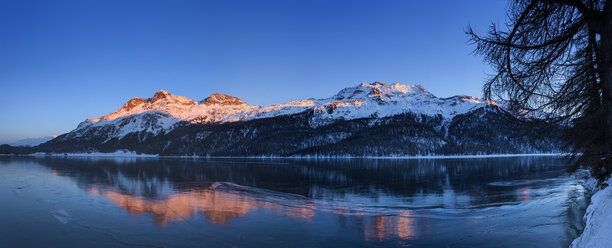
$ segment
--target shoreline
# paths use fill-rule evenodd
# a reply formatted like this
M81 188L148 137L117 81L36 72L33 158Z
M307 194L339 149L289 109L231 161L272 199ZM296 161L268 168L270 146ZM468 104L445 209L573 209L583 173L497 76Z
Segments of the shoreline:
M139 154L129 151L119 151L111 153L51 153L15 154L3 154L0 156L16 156L39 157L85 157L100 158L115 157L138 158L170 158L193 159L208 159L212 158L223 159L305 159L373 159L402 160L425 159L467 159L490 158L521 157L557 157L573 155L569 153L538 153L516 154L483 154L461 155L425 155L403 156L352 156L348 155L344 156L315 156L311 155L299 156L279 156L275 155L265 156L200 156L196 155L190 156L167 156L155 154Z
M590 176L585 185L593 191L591 197L590 202L583 217L584 223L584 229L580 235L573 240L569 247L572 248L601 248L608 247L611 242L612 244L612 235L609 234L612 229L612 187L608 186L604 188L598 187L595 179ZM608 184L612 183L612 179L608 179L604 184Z

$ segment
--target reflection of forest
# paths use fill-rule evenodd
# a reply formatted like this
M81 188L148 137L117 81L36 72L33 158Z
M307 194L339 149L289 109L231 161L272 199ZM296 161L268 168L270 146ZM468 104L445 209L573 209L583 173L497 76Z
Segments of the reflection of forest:
M186 191L196 188L205 188L214 182L231 182L236 184L301 195L314 198L323 197L328 194L334 197L346 194L356 194L365 195L373 193L408 197L417 194L440 194L451 187L456 194L464 192L474 195L487 195L487 192L475 192L485 190L489 182L521 179L527 175L531 178L552 178L563 174L563 162L556 158L546 157L517 157L515 158L480 159L406 160L374 160L362 159L340 160L282 160L278 159L262 160L234 159L186 160L136 159L119 161L100 159L66 159L56 158L38 159L36 162L56 170L59 175L73 177L83 188L88 189L90 184L110 185L117 186L122 193L139 195L150 198L164 197L167 191ZM136 184L121 182L136 180Z
M360 159L338 160L312 160L272 159L268 160L244 159L204 159L200 160L160 159L141 159L117 160L83 158L71 159L55 158L37 159L36 162L55 171L61 176L67 176L76 180L77 184L86 190L94 186L105 186L120 194L137 196L152 200L163 200L173 194L187 192L199 192L209 188L213 182L229 182L241 185L283 193L298 194L312 199L358 201L365 203L376 204L381 197L394 202L390 204L421 204L420 200L432 196L440 199L434 201L428 200L427 205L454 207L502 202L518 202L528 200L529 192L517 194L518 187L492 184L498 181L515 181L523 179L527 176L531 179L548 179L563 175L563 162L554 157L517 157L513 158L479 159L403 160L376 160Z

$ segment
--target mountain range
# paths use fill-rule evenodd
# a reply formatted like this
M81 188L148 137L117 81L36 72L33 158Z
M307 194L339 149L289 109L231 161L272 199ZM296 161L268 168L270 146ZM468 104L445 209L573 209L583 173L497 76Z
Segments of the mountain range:
M29 147L36 146L40 144L48 141L53 139L58 136L44 136L46 137L28 138L19 140L9 144L9 145L14 146L18 146Z
M361 84L343 89L332 97L320 99L309 99L265 106L250 105L237 97L216 93L202 100L197 101L161 90L157 92L150 98L133 98L117 110L107 115L82 121L74 130L34 147L17 149L5 146L0 151L67 153L108 152L127 150L139 153L188 156L194 155L203 156L390 156L513 153L545 153L562 151L561 127L541 126L537 119L521 116L506 110L503 103L464 95L442 98L436 97L420 85L408 85L397 83L389 85L379 82Z

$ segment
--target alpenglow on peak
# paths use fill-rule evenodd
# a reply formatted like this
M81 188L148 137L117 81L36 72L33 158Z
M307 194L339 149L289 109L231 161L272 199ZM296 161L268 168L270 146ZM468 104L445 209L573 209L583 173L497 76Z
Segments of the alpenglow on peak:
M200 101L199 100L199 104L212 105L248 105L245 101L239 98L235 97L225 94L217 93L213 93L215 94L212 94L208 97Z
M214 154L224 155L265 154L341 154L347 152L355 152L354 147L358 147L358 154L381 154L388 155L407 154L460 153L478 146L484 152L522 151L531 152L555 148L555 138L539 140L524 146L524 135L514 129L528 129L539 136L539 131L527 128L520 119L524 116L515 116L493 101L464 95L442 98L436 97L419 84L409 85L398 83L388 85L380 82L358 84L341 90L332 97L317 99L312 98L265 106L250 105L238 98L217 92L199 102L160 90L150 98L134 98L109 115L84 121L74 130L46 143L48 148L58 152L59 146L69 152L75 149L86 150L136 148L143 152L163 153L176 155L195 154L199 155ZM497 144L501 141L511 144L502 149ZM349 147L353 150L341 150Z
M240 98L220 93L215 93L198 102L183 96L177 96L163 90L156 92L152 98L134 98L130 100L117 110L105 116L89 119L79 125L75 131L82 131L90 128L111 125L115 131L109 137L119 137L130 133L155 130L155 133L172 131L180 123L202 124L209 123L215 123L219 124L231 122L246 121L305 113L313 113L308 125L315 126L325 125L336 120L349 120L363 118L375 118L387 117L405 113L410 113L431 116L441 116L446 119L489 105L498 105L494 102L467 96L444 98L439 98L430 93L422 86L418 84L408 85L400 83L396 83L389 85L379 82L361 84L340 90L337 94L329 98L301 100L266 106L250 105Z

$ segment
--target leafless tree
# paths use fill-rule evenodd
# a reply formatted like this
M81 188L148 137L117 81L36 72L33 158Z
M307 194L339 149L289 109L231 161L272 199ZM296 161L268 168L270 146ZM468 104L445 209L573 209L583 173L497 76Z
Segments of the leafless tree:
M608 178L612 170L612 2L605 0L517 0L510 3L507 10L508 14L505 26L492 24L487 35L480 36L469 27L467 31L471 41L476 45L476 53L484 56L485 60L492 65L495 71L487 81L483 88L486 98L505 100L511 108L527 115L534 115L540 113L550 113L545 119L551 122L571 123L568 133L570 144L576 155L570 169L575 171L580 165L589 168L593 176L601 180Z

